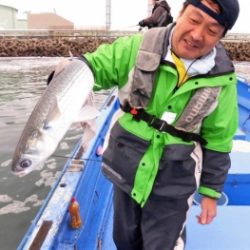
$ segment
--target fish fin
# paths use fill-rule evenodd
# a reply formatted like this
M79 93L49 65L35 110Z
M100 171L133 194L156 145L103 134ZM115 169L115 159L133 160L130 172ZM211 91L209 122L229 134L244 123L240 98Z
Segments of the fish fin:
M79 114L75 119L73 122L75 123L82 122L86 122L94 119L98 117L100 113L100 112L97 108L90 106L86 105L88 106L85 106L81 109Z
M74 57L72 52L71 51L70 49L69 51L69 55L72 60Z
M94 119L99 116L100 112L95 106L94 103L94 93L91 91L89 94L87 99L85 103L81 109L79 113L78 117L75 118L74 122L83 122L88 121Z
M72 59L64 58L62 58L56 66L54 72L53 78L57 76L60 72L62 72L67 65L72 61Z
M82 126L84 131L82 139L81 145L83 149L83 153L84 152L86 151L91 140L95 135L96 133L96 123L94 119L90 120L87 121L81 123Z
M110 134L112 128L117 121L124 113L121 109L118 109L114 114L111 120L108 130L106 134L102 148L102 152L104 152L106 149L108 145Z

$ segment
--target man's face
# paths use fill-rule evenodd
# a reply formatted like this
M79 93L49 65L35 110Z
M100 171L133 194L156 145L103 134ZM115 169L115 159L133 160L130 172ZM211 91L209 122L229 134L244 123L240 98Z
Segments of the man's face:
M180 57L187 59L195 59L204 55L208 54L222 37L224 31L224 27L219 24L216 20L198 8L190 4L180 13L180 14L176 22L175 30L173 31L172 42L172 49L175 54ZM215 12L219 13L218 5L216 5L209 0L202 0L202 3L211 9Z

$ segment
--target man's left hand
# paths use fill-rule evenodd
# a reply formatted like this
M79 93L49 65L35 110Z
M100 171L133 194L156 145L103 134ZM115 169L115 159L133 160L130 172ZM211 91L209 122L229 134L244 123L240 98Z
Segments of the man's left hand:
M203 225L211 223L214 218L216 217L217 213L217 200L212 198L207 197L203 197L201 201L201 211L200 215L197 216L198 222L199 223Z

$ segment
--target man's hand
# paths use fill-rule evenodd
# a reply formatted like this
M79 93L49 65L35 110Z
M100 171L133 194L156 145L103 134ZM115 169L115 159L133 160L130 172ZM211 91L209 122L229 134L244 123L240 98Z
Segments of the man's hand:
M200 215L197 216L198 222L199 223L204 225L207 224L211 223L214 218L216 217L217 213L217 201L218 200L207 197L203 197L201 201L201 211Z
M144 27L146 26L143 20L142 19L139 23L139 26Z

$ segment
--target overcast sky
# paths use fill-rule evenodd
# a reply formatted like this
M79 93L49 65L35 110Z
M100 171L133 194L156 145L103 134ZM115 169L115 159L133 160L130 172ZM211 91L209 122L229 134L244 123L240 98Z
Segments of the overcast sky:
M105 8L106 0L0 0L0 4L8 5L17 8L19 17L24 17L23 13L26 11L31 11L32 13L45 12L55 12L59 15L73 22L77 27L84 26L105 26ZM138 21L147 16L148 0L112 0L112 14L111 25L113 29L119 28L120 29L129 29L136 25ZM249 0L239 0L240 4L241 12L238 20L231 32L239 33L243 32L246 33L250 33L249 16ZM171 7L173 16L176 17L179 12L181 5L182 7L183 0L167 0Z

